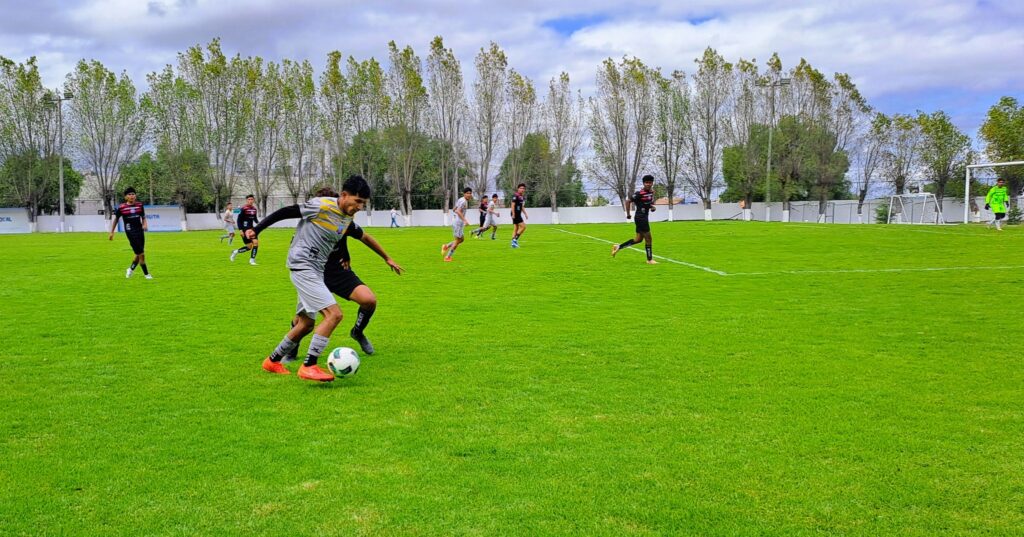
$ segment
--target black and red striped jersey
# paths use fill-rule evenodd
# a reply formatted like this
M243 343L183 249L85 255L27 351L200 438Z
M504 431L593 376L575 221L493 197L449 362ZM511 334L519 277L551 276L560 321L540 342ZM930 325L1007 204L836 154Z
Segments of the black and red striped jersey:
M123 203L119 205L115 212L115 218L121 218L123 224L123 228L126 233L139 233L143 231L143 218L145 218L144 205L140 202L136 201L135 203Z
M488 208L488 200L486 199L482 199L478 208L481 213L486 213Z
M524 197L517 193L512 197L513 211L516 216L520 215L523 209L525 201Z
M237 226L240 231L244 232L245 230L254 228L258 222L257 213L257 207L254 205L243 205L240 210L237 220Z
M653 191L648 191L641 189L636 192L632 197L632 201L635 207L636 212L636 216L647 217L655 200Z

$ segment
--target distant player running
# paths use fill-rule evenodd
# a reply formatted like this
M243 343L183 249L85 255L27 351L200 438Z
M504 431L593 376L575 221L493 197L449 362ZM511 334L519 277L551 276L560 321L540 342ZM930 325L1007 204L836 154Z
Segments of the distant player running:
M644 241L648 264L658 264L653 258L652 245L652 238L648 216L648 213L657 210L654 206L654 193L653 189L654 179L653 175L645 175L642 179L643 187L633 195L631 199L626 201L627 220L630 218L630 204L635 205L635 237L621 244L613 246L611 254L614 258L619 250Z
M1002 219L1006 216L1009 197L1004 178L998 178L996 185L989 190L986 196L986 203L985 208L993 211L994 219L986 225L990 226L994 224L997 231L1002 231Z
M511 214L514 227L514 234L511 244L512 248L519 248L519 239L525 231L526 227L525 220L529 217L524 207L525 203L525 194L526 186L524 183L520 183L515 194L512 199L512 209Z
M487 217L483 225L479 229L472 231L478 238L489 229L492 229L491 239L495 240L498 227L498 222L499 214L498 195L494 194L491 200L488 204Z
M259 241L254 237L251 239L247 231L255 228L259 221L257 217L258 210L254 203L255 199L253 195L249 195L246 199L246 204L241 209L237 220L240 233L242 234L244 246L232 252L229 259L233 262L237 255L251 250L249 264L253 266L257 264L255 260L258 251Z
M317 366L318 359L328 344L331 335L342 319L342 312L324 281L325 265L330 254L348 231L354 217L365 205L370 196L370 187L361 176L350 176L343 185L342 192L337 198L325 197L311 198L301 205L294 205L279 210L252 229L245 231L246 235L253 239L263 230L276 221L289 218L301 218L288 251L287 264L291 280L298 293L297 322L262 364L264 370L277 374L291 374L281 362L298 344L305 335L314 332L305 360L298 373L301 379L325 382L332 381L335 377ZM314 328L317 312L323 316L321 323Z
M112 226L108 238L112 242L117 226L118 220L122 219L125 234L134 253L133 261L126 272L126 278L130 278L137 266L141 266L146 279L152 279L146 264L144 251L145 241L145 233L148 229L143 203L138 202L135 189L130 187L124 191L125 203L120 204L114 212Z
M486 195L482 195L478 208L479 214L479 227L484 229L485 222L487 215L489 203Z
M235 234L235 221L234 214L231 202L228 202L224 213L222 219L224 226L225 234L220 237L221 243L227 237L230 245L232 244Z
M472 196L472 188L466 187L463 191L463 196L456 201L453 211L453 220L452 227L453 241L442 245L441 249L445 262L451 262L456 249L464 240L464 229L469 223L465 214L468 207L468 203Z

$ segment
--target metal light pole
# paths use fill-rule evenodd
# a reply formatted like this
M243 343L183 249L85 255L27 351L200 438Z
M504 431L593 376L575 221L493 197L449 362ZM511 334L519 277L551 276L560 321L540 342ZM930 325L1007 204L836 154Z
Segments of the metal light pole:
M771 201L770 180L770 176L772 156L772 136L774 128L775 114L775 88L789 85L791 82L791 78L782 78L772 82L757 82L758 86L770 88L770 115L767 160L765 186L766 222L771 222L771 210L770 205Z
M72 92L56 92L49 94L43 98L44 103L56 105L58 112L58 135L59 157L59 232L65 232L65 195L63 165L63 140L62 117L62 102L75 98Z

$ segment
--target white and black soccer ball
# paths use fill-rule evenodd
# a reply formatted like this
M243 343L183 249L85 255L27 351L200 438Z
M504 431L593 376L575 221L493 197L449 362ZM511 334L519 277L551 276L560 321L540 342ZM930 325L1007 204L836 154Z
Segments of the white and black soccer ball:
M358 355L355 350L347 347L340 347L331 351L328 356L327 363L329 369L335 376L342 378L352 376L358 371L360 364L360 360Z

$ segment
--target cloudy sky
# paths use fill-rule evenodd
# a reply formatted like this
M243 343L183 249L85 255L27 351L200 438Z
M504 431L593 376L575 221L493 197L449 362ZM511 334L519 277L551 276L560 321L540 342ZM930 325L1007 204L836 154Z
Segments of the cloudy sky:
M145 85L145 74L175 61L175 53L218 36L227 52L273 59L310 59L319 67L331 49L360 58L385 58L388 40L411 45L424 56L431 38L440 33L460 57L469 78L474 54L493 39L507 51L511 65L541 84L563 69L586 91L592 87L596 67L603 58L634 55L666 71L692 69L694 59L709 45L731 60L754 58L760 63L777 51L788 68L804 58L826 73L849 72L873 106L886 113L946 110L966 132L974 136L987 110L1002 94L1024 99L1024 4L1021 0L961 0L731 1L516 0L414 2L405 0L341 1L315 0L0 0L0 55L19 61L37 55L47 86L57 86L79 58L98 59L115 71L126 70L140 87Z

